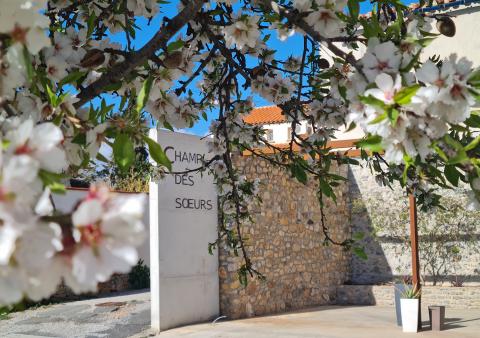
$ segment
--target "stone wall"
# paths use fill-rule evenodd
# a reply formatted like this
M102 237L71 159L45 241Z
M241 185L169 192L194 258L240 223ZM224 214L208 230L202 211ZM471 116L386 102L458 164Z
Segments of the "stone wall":
M452 287L424 286L422 289L422 304L429 305L444 305L451 308L466 309L480 309L480 287ZM394 286L362 285L343 285L337 288L337 304L342 305L369 305L394 306Z
M84 299L93 298L106 295L110 293L127 291L132 289L132 288L129 282L129 274L113 274L109 280L102 283L98 283L97 292L93 293L75 294L63 281L58 285L55 293L48 298L47 302L58 302L79 300Z
M254 224L243 229L243 235L249 238L247 250L257 269L266 276L266 281L251 280L246 288L240 285L236 272L241 260L231 256L221 248L219 253L220 301L221 314L233 318L247 317L304 308L310 306L335 303L336 287L344 283L347 277L349 254L344 252L340 247L323 245L324 237L320 225L320 213L316 193L316 184L311 179L306 186L299 183L284 170L274 167L264 160L248 156L235 158L237 169L250 179L259 178L262 184L260 197L263 201L262 206L253 212ZM331 236L337 240L342 240L350 236L350 230L347 200L347 184L337 188L337 205L330 201L326 205L327 219ZM346 166L337 174L346 175Z
M364 260L352 256L350 283L355 284L372 284L388 282L404 275L411 275L411 260L409 242L409 213L408 198L401 187L397 185L392 189L378 185L369 169L353 166L349 170L349 190L352 228L352 232L362 232L366 235L363 242L368 259ZM437 285L450 285L451 281L457 279L467 285L480 285L480 212L465 211L464 207L467 203L467 197L463 188L453 190L441 189L436 192L442 196L442 203L447 210L436 209L431 211L418 213L419 229L419 245L421 274L430 285L437 279ZM447 240L445 234L455 234L456 240ZM458 249L458 254L452 254L454 248Z

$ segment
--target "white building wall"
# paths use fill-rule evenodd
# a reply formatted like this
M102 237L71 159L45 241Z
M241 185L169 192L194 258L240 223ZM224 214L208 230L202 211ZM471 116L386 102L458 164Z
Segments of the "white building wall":
M264 125L264 129L269 129L273 131L273 142L276 143L285 143L289 142L291 134L289 134L289 128L291 127L291 123L278 123L276 124L266 124ZM298 133L296 134L302 134L306 133L307 129L307 123L306 121L302 121L300 126L300 130L296 132Z
M453 53L457 53L460 57L463 56L467 58L473 62L475 66L480 66L480 11L472 12L471 11L479 7L473 7L461 12L452 11L450 14L451 15L456 27L456 34L452 37L447 37L443 35L438 36L425 50L423 56L424 60L433 55L439 55L443 58ZM437 27L434 27L433 33L438 33Z

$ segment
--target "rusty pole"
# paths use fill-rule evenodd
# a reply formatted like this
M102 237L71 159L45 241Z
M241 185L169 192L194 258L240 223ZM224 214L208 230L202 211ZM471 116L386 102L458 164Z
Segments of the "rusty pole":
M413 285L417 287L418 291L421 291L420 274L420 270L418 248L418 236L417 213L417 209L416 202L414 194L411 191L409 194L409 202L410 224L410 236L412 255L412 279ZM421 295L419 301L419 309L418 328L420 331L422 327L421 318Z

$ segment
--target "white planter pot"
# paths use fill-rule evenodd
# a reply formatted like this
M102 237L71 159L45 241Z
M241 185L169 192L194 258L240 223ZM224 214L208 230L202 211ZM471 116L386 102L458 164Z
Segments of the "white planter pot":
M418 332L418 323L419 303L419 299L401 299L401 312L403 332Z

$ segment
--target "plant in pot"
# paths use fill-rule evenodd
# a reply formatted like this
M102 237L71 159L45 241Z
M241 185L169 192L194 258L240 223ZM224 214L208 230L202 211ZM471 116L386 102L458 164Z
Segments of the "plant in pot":
M411 287L412 282L412 278L409 276L403 276L402 278L398 278L394 283L394 296L395 304L396 318L397 324L398 326L402 326L401 312L401 308L400 299L406 288Z
M418 288L416 284L412 286L406 286L401 296L401 312L403 332L418 332L418 320L420 308L419 307L420 290Z

